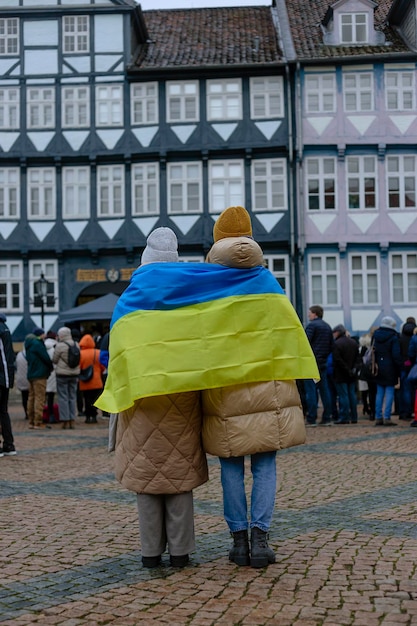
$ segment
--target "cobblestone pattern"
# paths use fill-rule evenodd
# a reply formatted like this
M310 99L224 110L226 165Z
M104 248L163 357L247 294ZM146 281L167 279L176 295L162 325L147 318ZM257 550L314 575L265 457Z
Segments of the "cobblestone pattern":
M180 571L170 567L168 555L164 555L163 565L155 570L142 569L135 496L120 487L113 477L113 456L106 453L107 421L100 418L98 425L86 425L79 418L74 431L62 430L59 424L46 431L29 431L18 404L12 404L11 411L18 456L1 458L0 623L7 625L152 625L345 626L417 626L417 431L404 422L388 432L375 431L373 424L363 419L356 425L309 429L307 445L280 452L277 460L280 483L269 541L277 554L277 563L261 570L236 566L228 561L230 537L223 519L218 460L210 457L210 483L195 490L195 518L197 547L190 566Z

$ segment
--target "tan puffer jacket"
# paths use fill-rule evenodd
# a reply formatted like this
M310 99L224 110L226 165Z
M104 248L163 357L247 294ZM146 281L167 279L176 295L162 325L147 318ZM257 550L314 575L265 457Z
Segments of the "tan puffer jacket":
M116 436L115 459L115 476L124 487L137 493L156 494L176 494L190 491L208 480L207 460L201 444L201 428L202 418L199 392L181 393L140 399L129 409L119 414Z
M203 446L206 452L221 457L239 456L282 449L304 443L306 438L305 424L300 397L295 381L270 381L258 383L250 383L202 391L203 415ZM247 237L234 237L221 239L213 245L207 256L207 261L238 268L248 268L263 264L262 250L256 242Z

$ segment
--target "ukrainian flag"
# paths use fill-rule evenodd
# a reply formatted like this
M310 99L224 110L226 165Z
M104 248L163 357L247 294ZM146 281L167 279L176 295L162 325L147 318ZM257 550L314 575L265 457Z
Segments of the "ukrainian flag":
M105 389L95 405L111 414L127 409L138 399L145 397L212 388L247 382L310 378L319 378L316 362L304 330L291 303L270 271L260 266L250 269L236 269L214 264L192 263L154 263L140 267L132 276L131 282L116 304L111 323L110 338L110 358Z

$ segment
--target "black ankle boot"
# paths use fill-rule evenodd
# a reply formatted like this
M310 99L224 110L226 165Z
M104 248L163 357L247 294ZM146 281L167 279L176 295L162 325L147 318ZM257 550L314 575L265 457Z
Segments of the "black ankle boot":
M251 531L251 550L250 563L251 567L258 568L265 567L271 563L275 563L275 555L272 549L268 545L267 538L268 540L268 534L257 527L253 527Z
M249 565L250 560L249 555L249 547L248 530L236 531L238 532L231 533L234 542L232 547L229 552L229 560L240 566L244 566Z

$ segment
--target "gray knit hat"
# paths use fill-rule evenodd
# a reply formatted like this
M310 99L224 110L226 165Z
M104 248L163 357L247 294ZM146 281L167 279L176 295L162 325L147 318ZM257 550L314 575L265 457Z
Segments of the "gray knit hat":
M381 327L386 328L395 329L397 324L394 318L393 318L389 316L386 316L382 318L381 323Z
M151 232L147 239L147 244L142 254L141 261L141 265L157 262L178 262L178 243L177 238L173 230L167 227L160 227Z

